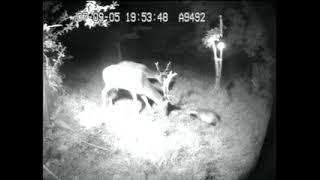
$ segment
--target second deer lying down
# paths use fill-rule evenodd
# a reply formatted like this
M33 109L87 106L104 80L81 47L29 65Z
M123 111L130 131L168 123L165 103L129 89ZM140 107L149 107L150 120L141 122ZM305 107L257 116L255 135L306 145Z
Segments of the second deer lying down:
M149 110L151 110L151 107L149 103L147 98L149 98L155 102L161 109L165 111L165 114L167 114L167 108L169 101L165 99L149 81L148 79L157 79L161 85L163 82L163 75L151 70L143 64L136 63L131 61L123 61L119 63L109 66L104 69L102 74L105 85L101 93L103 106L107 107L106 106L107 102L113 104L113 101L111 97L106 98L110 90L115 89L121 89L129 91L132 96L134 102L138 101L137 95L140 95L145 103Z

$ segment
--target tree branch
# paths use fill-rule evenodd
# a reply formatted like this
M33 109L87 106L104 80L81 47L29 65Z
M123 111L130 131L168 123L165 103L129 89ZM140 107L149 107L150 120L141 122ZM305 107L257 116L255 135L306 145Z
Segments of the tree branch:
M82 142L90 146L92 146L96 148L102 150L110 152L109 151L109 150L100 146L90 143L89 143L85 141L81 140Z
M43 169L44 169L52 176L56 179L58 180L62 180L54 174L49 168L44 165L43 164Z

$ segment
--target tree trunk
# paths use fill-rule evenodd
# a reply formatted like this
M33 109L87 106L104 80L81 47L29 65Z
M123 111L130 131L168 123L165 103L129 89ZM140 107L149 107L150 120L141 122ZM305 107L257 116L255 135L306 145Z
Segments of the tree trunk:
M43 82L43 129L49 122L49 117L48 102L48 97L47 93L48 93L47 81L45 76L44 75ZM44 128L43 130L45 130Z
M216 64L215 62L216 69L215 67L216 71L216 78L215 85L218 89L220 87L220 83L222 74L221 71L222 73L222 61L220 60L215 60Z
M121 41L119 40L116 44L117 53L118 55L118 61L119 63L122 59L121 45Z
M48 131L48 128L47 128L50 122L49 118L48 103L48 94L47 90L48 90L46 77L44 72L43 74L43 120L42 124L43 128L42 135L43 133L43 145L42 143L43 149L43 162L44 164L47 160L50 153L49 148L50 150L50 148L46 140L47 135Z

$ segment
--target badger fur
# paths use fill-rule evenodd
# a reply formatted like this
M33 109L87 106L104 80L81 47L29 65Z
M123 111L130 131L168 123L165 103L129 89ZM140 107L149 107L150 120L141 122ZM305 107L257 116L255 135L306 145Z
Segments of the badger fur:
M205 109L195 109L197 110L192 110L188 111L188 113L189 115L198 119L202 121L215 126L220 120L220 116L216 113L211 110Z

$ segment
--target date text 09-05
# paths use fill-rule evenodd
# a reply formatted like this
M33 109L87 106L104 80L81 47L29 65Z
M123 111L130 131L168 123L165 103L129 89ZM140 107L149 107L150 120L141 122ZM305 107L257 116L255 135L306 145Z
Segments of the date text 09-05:
M93 20L95 22L102 22L106 20L110 22L120 22L123 17L125 20L125 22L168 22L169 18L169 14L166 12L160 12L156 13L148 12L126 12L122 18L121 19L121 15L120 12L111 12L105 15L105 14L101 12L90 13L83 12L85 13L77 13L76 17L78 21L85 20L88 18ZM180 12L176 18L176 19L179 23L198 22L205 22L205 13L203 12Z

